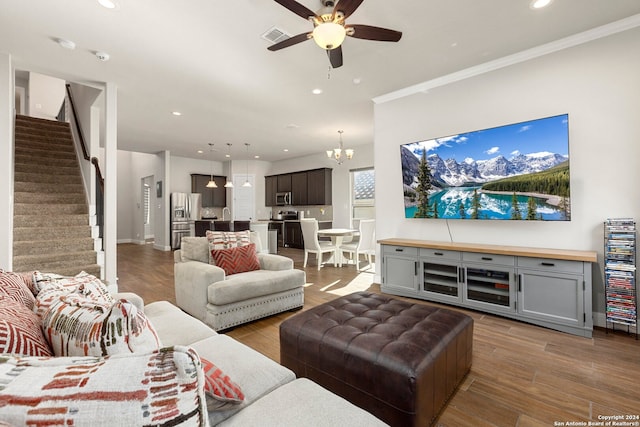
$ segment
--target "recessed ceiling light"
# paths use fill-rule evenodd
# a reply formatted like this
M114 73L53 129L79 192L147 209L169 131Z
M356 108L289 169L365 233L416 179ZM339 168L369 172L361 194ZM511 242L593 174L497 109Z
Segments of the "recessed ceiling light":
M290 151L286 148L282 150L285 152L286 152Z
M323 93L322 89L318 88L316 88L312 90L312 92L314 95L318 95Z
M540 9L545 7L551 4L552 0L532 0L530 4L530 8L535 9Z
M58 39L57 41L60 46L67 49L72 50L74 50L76 46L76 45L73 41L65 39Z
M177 116L181 116L182 114L182 113L178 111L174 111L173 110L172 115Z
M98 3L102 6L108 9L116 9L118 5L117 4L116 2L109 0L98 0Z
M259 155L255 155L254 157L255 159L259 159L261 157Z
M357 77L352 80L352 81L354 85L359 85L362 81L362 79L358 77Z
M198 155L199 154L203 154L205 152L202 150L197 150Z

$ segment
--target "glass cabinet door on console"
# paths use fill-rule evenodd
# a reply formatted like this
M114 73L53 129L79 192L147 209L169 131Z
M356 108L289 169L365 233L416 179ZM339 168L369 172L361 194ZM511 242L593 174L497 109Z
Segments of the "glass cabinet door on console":
M463 253L463 259L465 266L465 291L464 300L466 304L480 308L489 307L493 310L515 312L517 295L515 284L515 257L508 255L477 253Z
M445 302L461 302L462 295L463 271L460 260L461 256L460 252L444 250L424 249L420 249L421 279L420 292L430 299Z

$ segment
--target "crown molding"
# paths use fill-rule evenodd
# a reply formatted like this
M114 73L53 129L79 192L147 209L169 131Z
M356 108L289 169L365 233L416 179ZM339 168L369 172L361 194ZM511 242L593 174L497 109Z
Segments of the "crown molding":
M456 82L533 59L579 45L638 27L640 23L640 13L626 18L570 36L488 62L417 84L373 98L374 104L380 104L416 94L426 92L433 88L444 86Z

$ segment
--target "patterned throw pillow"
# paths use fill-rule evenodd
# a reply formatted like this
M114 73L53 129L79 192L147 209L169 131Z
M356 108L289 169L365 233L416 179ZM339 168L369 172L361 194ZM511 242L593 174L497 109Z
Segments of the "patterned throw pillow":
M232 232L214 231L206 230L206 237L209 244L209 255L213 249L214 250L225 249L246 246L251 244L250 235L250 231ZM209 263L215 265L215 261L210 255L209 259Z
M172 425L208 427L208 416L203 388L204 377L199 357L194 350L184 347L177 346L149 354L131 354L106 357L82 357L28 358L0 357L0 420L13 426L34 425L79 426L84 425L95 427L158 425L168 426Z
M60 296L47 304L41 315L44 333L54 354L58 356L104 356L125 353L151 352L159 349L161 345L155 330L143 313L137 310L135 305L125 300L120 300L112 304L91 301L78 294L69 294Z
M201 358L201 362L203 366L204 376L204 388L207 398L207 407L209 411L229 409L229 407L240 403L244 400L244 396L239 386L235 383L220 369L207 359Z
M226 275L231 275L260 269L260 265L255 248L255 244L251 243L250 245L239 247L226 249L212 250L211 253L216 265L224 270Z
M36 305L35 310L42 317L53 301L58 301L61 296L70 295L74 295L99 304L111 306L114 302L113 298L104 283L94 276L83 272L73 277L61 277L57 278L47 277L47 279L37 281L37 289L39 289L36 299Z
M0 294L8 297L24 305L29 309L33 309L35 302L35 297L25 282L20 274L0 270Z
M41 324L39 316L20 302L15 300L10 297L2 295L0 298L0 353L11 354L21 356L54 356L41 330Z

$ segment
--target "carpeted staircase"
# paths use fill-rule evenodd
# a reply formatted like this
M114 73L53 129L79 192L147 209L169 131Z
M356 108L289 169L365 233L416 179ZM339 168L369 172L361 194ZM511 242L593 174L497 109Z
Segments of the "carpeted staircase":
M100 278L100 267L96 262L97 258L89 218L89 211L69 124L17 115L15 126L15 157L13 270L49 272L69 276L84 271Z

